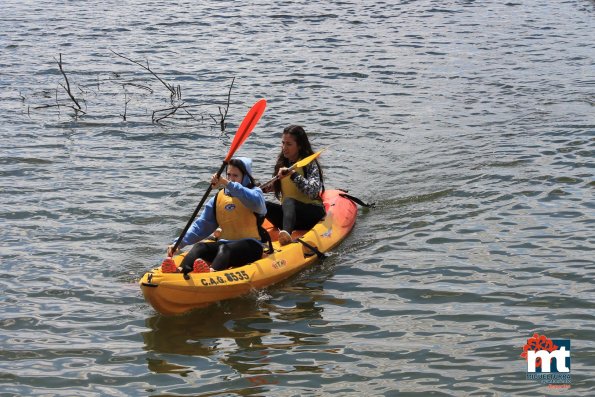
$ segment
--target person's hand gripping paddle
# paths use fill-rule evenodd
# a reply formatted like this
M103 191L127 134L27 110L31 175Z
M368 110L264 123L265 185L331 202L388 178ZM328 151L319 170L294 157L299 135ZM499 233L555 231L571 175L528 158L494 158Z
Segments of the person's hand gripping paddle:
M326 149L323 149L298 161L291 166L287 171L285 175L286 175L291 171L297 168L301 168L304 167L313 161ZM264 189L279 179L280 179L277 174L275 177L259 186L262 189Z

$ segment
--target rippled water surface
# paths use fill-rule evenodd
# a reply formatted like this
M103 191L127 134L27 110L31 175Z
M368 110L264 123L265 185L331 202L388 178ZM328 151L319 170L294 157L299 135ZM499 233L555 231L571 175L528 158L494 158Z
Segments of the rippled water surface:
M496 395L595 395L594 178L595 115L594 2L589 0L550 2L405 1L327 2L287 1L260 2L212 1L178 3L142 0L127 2L36 2L7 0L0 18L0 193L0 291L0 395L156 396L161 395ZM269 100L266 114L239 153L255 158L255 175L262 181L270 176L283 127L294 122L305 125L315 148L331 147L322 157L327 187L345 188L378 208L361 210L353 233L324 261L275 287L179 317L160 317L143 299L137 281L163 259L166 244L180 232L224 156L236 128L250 106L260 97ZM556 391L526 378L527 363L520 357L524 343L535 333L571 341L571 390ZM76 115L58 64L60 56L72 93L81 108ZM230 94L224 134L219 124ZM169 115L172 104L186 106Z

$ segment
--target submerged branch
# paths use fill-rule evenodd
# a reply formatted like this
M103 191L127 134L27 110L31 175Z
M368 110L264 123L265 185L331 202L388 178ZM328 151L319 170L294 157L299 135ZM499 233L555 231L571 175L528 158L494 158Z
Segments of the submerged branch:
M126 83L122 83L122 86L125 90L126 86L130 86L142 89L148 91L149 91L150 94L153 94L154 91L149 87L140 84L127 82Z
M181 97L181 87L176 88L166 82L153 71L151 70L147 60L147 66L144 65L137 61L133 60L130 58L116 52L110 49L110 51L116 55L129 61L139 66L144 69L150 73L156 78L167 88L170 93L170 96L172 100L177 97L179 100Z
M161 111L170 110L170 112L158 118L155 117L156 113L160 111L158 110L153 112L153 117L152 115L153 121L154 123L158 123L162 120L175 114L184 104L184 103L181 104L168 109L162 110Z
M125 98L125 102L124 113L123 115L121 114L123 121L126 121L127 119L127 108L128 104L131 100L131 97L129 100L127 95L126 91L124 94Z
M54 104L47 104L36 106L33 107L34 110L52 108L58 108L58 110L62 107L70 108L70 109L74 110L76 115L80 113L84 115L87 113L81 109L78 108L71 104L63 103L56 103Z
M198 122L203 122L204 120L204 116L201 116L201 120L196 119L193 114L192 114L186 109L189 107L183 107L183 110L194 120Z
M72 93L71 90L70 86L69 81L66 74L63 69L62 60L62 55L60 52L59 57L59 61L56 61L58 64L60 70L65 80L66 84L66 86L60 84L64 89L67 93L73 102L74 102L78 109L82 111L82 108Z
M55 88L43 91L43 97L47 99L54 99L54 104L32 104L27 107L27 114L39 109L55 109L59 117L64 108L73 110L75 114L69 114L76 119L88 113L86 96L91 95L107 97L118 95L111 90L100 87L105 81L119 86L119 94L124 91L124 112L115 111L125 122L128 117L128 107L130 103L137 104L139 98L145 99L149 97L152 101L152 96L155 92L154 83L151 77L147 77L142 73L140 79L133 79L123 78L122 73L111 71L106 79L95 76L85 84L73 83L71 86L62 58L62 53L59 53L59 58L52 57L58 66L63 79L56 82ZM224 134L227 126L227 119L231 103L231 96L236 77L232 77L225 100L221 101L221 97L217 98L215 102L203 100L195 101L190 106L181 100L182 96L182 89L180 85L169 84L150 68L149 61L136 61L111 49L109 51L118 57L122 58L142 68L159 81L170 93L169 108L154 110L147 109L154 106L145 104L145 115L152 114L152 123L159 123L164 119L169 118L187 121L192 120L203 124L209 116L219 128ZM203 107L218 106L218 115L210 112ZM29 98L19 91L19 97L23 104L27 104ZM78 97L72 92L78 88ZM120 99L118 100L118 109L121 105ZM204 110L196 109L201 106ZM62 92L66 92L66 97Z
M222 110L221 106L218 107L220 116L220 120L219 122L222 135L224 133L226 128L226 124L225 121L228 113L230 102L232 88L235 80L235 77L233 77L229 89L227 98L227 102L226 106L224 110ZM213 119L217 122L214 118L213 116Z

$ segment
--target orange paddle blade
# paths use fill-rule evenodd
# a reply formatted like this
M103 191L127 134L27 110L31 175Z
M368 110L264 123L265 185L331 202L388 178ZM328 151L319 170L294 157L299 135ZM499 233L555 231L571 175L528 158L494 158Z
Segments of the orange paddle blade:
M237 150L244 142L248 137L264 112L266 107L266 99L261 99L255 103L249 111L240 125L233 140L224 162L229 162Z

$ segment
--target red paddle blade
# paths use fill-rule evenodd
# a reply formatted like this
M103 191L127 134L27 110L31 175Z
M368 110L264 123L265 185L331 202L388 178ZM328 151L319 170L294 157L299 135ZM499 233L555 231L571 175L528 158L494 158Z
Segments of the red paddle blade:
M248 137L264 112L266 105L266 99L261 99L254 104L247 114L239 127L233 140L228 153L224 161L225 163L229 162L237 150L244 142Z

